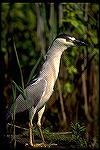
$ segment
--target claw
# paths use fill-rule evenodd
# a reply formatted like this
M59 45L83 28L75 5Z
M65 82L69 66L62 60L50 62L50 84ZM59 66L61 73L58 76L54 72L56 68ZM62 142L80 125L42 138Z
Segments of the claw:
M40 147L47 147L49 145L45 143L32 144L30 144L26 143L25 146L29 146L37 148Z
M34 144L35 147L47 147L49 145L45 143L40 143L38 144Z

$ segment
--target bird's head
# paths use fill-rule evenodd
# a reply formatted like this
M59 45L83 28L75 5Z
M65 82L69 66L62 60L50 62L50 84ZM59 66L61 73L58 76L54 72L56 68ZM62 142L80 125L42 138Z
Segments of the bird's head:
M63 50L67 49L68 47L77 46L85 46L87 45L83 42L79 40L78 40L75 38L64 33L63 33L61 34L60 34L56 37L54 41L55 45L56 45L60 48L61 46Z

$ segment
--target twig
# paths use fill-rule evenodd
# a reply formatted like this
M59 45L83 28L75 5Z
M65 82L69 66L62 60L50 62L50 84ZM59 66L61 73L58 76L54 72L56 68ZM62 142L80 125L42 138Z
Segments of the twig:
M63 118L64 124L66 124L66 116L64 108L64 104L63 101L61 88L59 79L58 78L57 83L59 92L60 100L61 109Z

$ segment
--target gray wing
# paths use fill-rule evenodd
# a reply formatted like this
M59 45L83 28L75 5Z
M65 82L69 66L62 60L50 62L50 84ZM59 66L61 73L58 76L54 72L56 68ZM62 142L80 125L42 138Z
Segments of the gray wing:
M34 109L40 100L43 94L43 91L44 93L47 85L47 83L45 79L39 79L34 83L32 83L28 86L27 87L24 91L25 94L25 98L20 94L16 100L16 103L12 105L12 108L11 106L10 112L13 112L13 108L15 104L16 112L16 113L26 111L24 110L28 110L32 107L34 107Z

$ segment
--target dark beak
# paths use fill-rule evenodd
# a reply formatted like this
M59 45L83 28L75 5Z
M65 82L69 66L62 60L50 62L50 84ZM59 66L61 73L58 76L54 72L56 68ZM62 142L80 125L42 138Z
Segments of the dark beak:
M87 44L86 43L79 40L75 40L74 43L75 45L80 46L87 46Z

